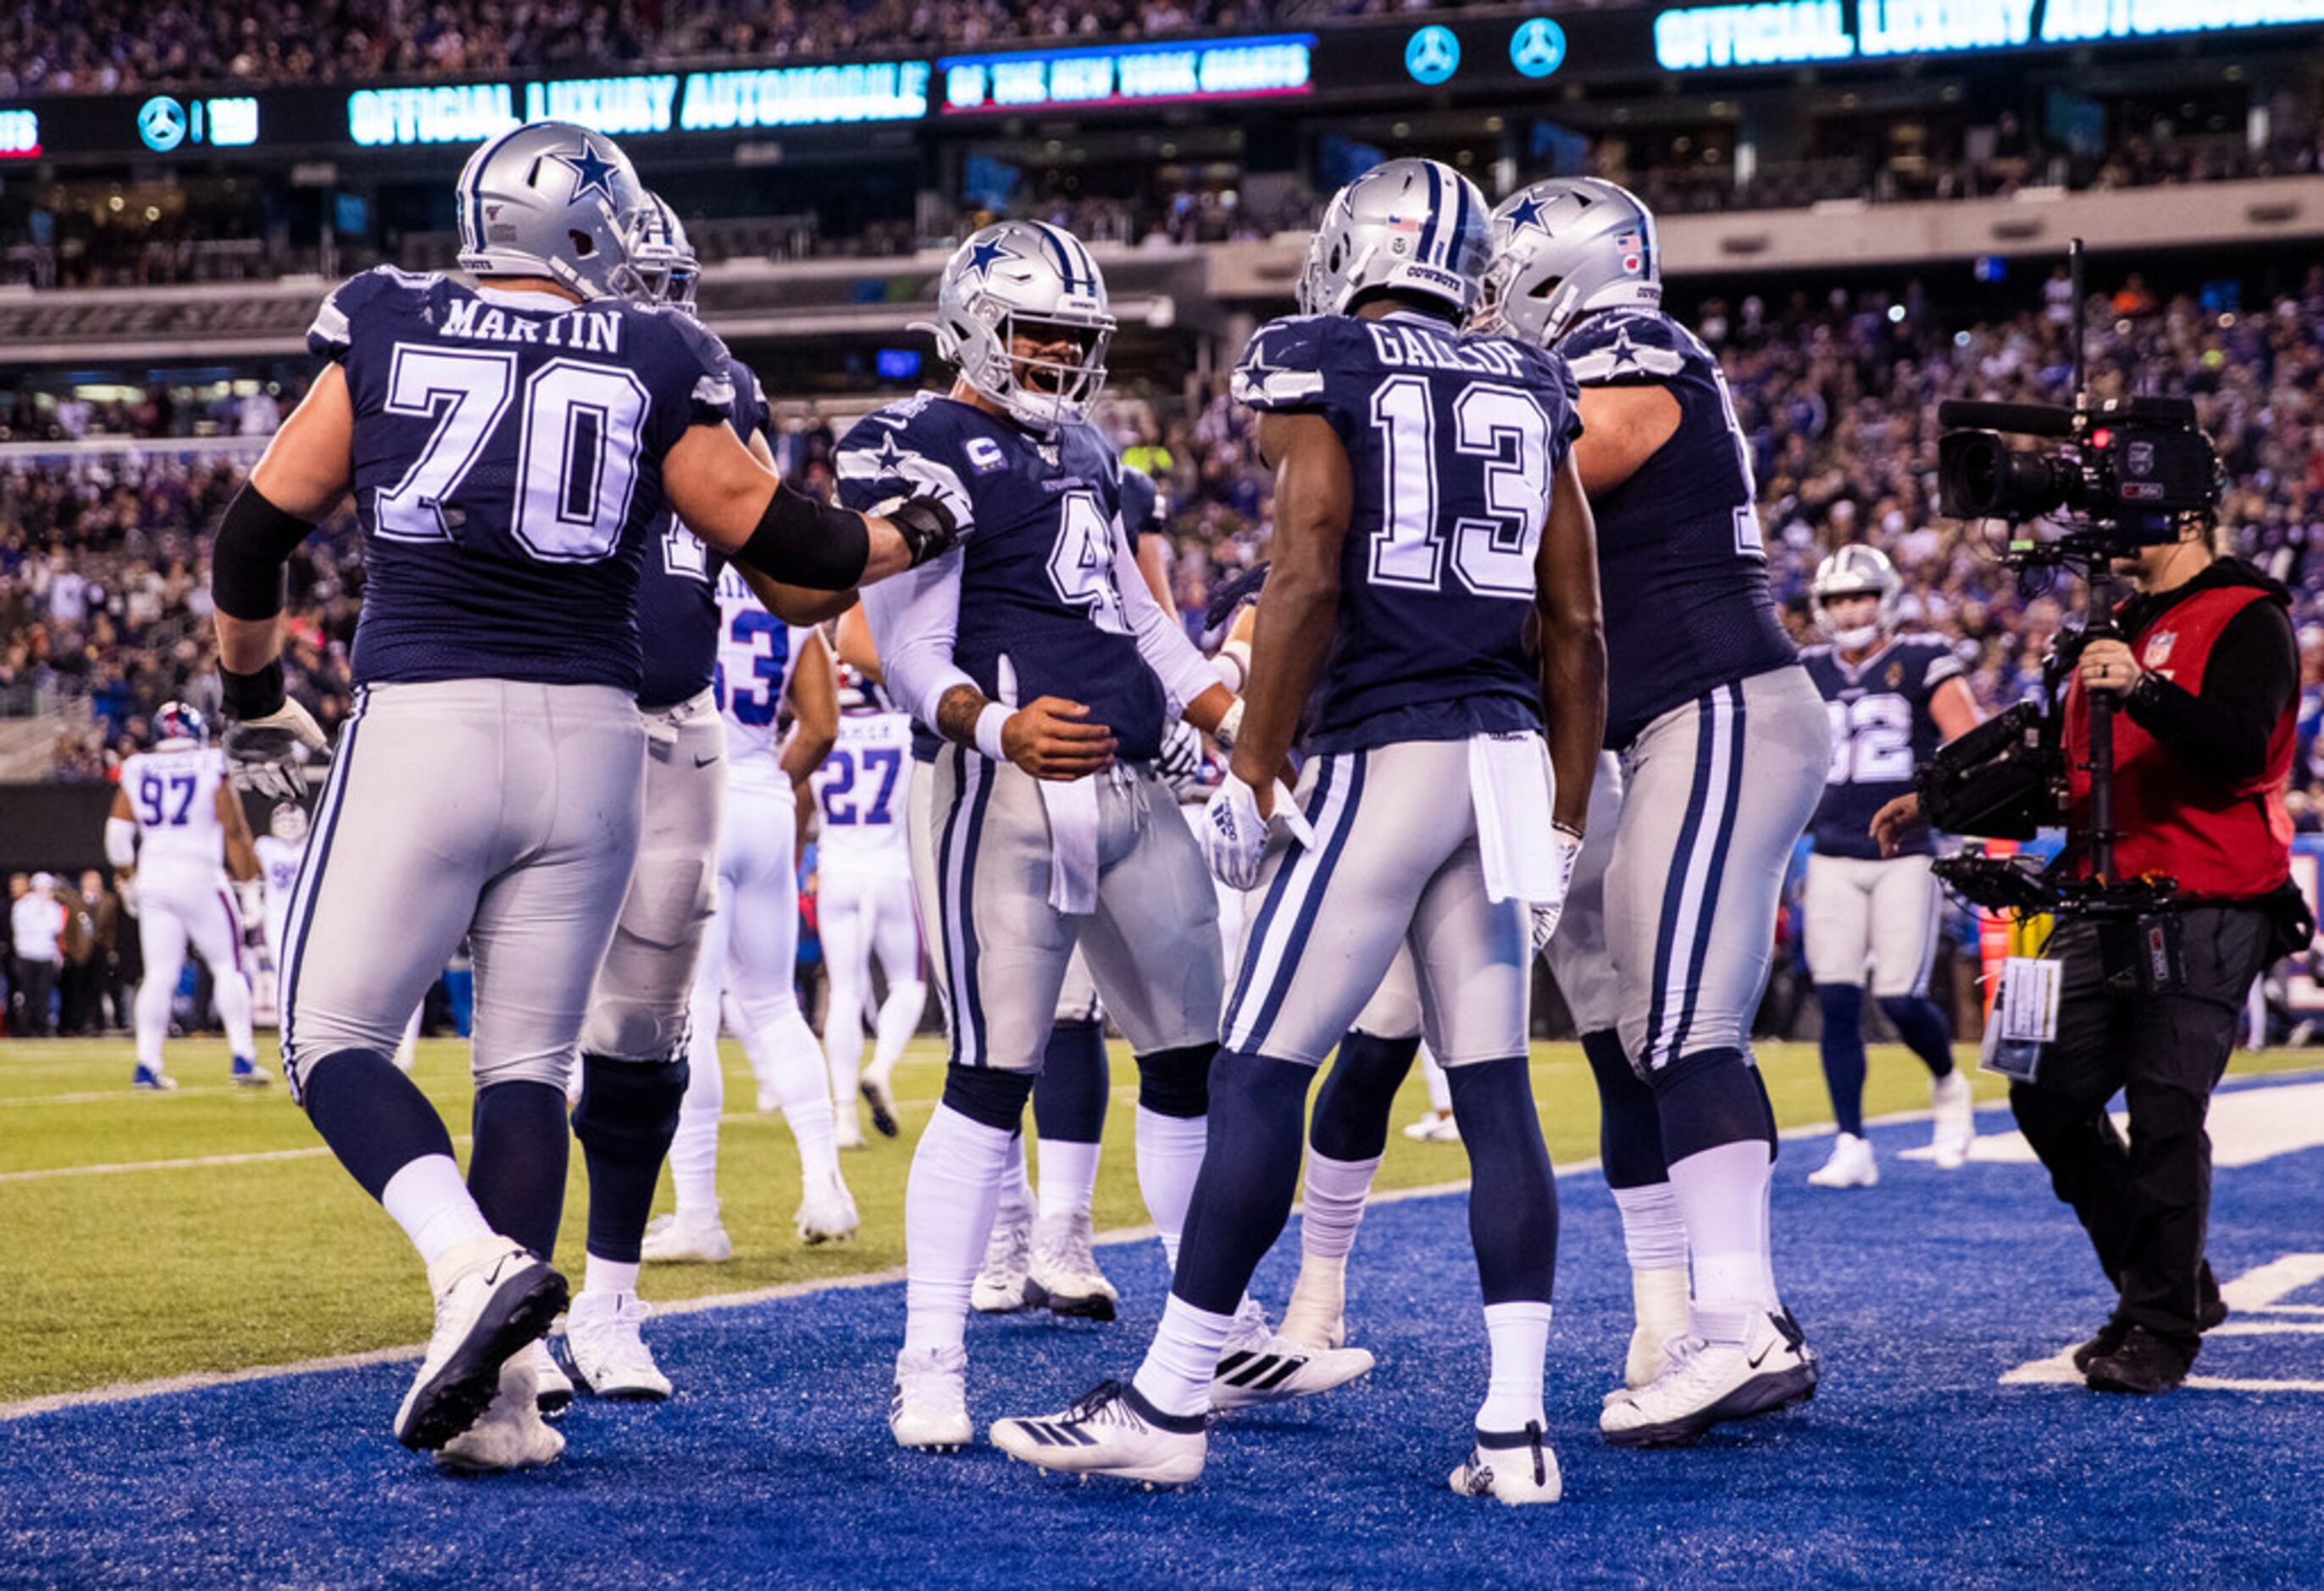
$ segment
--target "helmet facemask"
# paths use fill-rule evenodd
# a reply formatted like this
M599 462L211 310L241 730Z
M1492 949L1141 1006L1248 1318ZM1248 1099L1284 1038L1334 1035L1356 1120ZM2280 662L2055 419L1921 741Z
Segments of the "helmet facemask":
M1013 308L990 294L977 294L965 307L973 324L939 328L940 354L956 365L971 388L1002 406L1015 421L1035 430L1048 431L1084 419L1107 380L1106 358L1116 321L1100 309L1060 309L1041 313ZM1066 345L1077 351L1068 358L1057 354Z

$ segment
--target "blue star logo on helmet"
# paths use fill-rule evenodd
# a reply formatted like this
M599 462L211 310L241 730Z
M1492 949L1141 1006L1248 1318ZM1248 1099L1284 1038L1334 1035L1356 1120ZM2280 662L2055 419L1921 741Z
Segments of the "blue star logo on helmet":
M1549 228L1542 217L1543 205L1537 198L1528 193L1508 210L1506 219L1514 233L1519 233L1527 227L1538 229L1547 235Z
M585 142L577 154L557 153L551 157L576 172L575 185L567 203L578 202L586 193L596 192L611 202L615 197L612 183L621 168L600 154L592 143Z
M968 259L963 266L964 273L973 271L981 281L984 280L992 267L1003 259L1023 259L1022 255L1008 246L1005 241L998 236L973 245Z

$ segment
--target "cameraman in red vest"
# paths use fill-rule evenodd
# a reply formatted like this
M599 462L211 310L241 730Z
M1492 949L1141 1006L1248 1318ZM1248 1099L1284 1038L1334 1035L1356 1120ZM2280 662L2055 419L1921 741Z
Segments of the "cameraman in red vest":
M2136 590L2115 612L2122 639L2093 639L2082 648L2063 702L2063 731L2072 780L2066 818L2078 844L2089 827L2089 693L2107 690L2122 706L2114 718L2116 878L2173 878L2181 969L2172 988L2144 989L2135 966L2147 946L2130 921L2068 917L2043 954L2063 964L2057 1032L2030 1083L2013 1083L2009 1100L2020 1128L2084 1227L2119 1299L2109 1320L2073 1354L2091 1389L2152 1395L2181 1384L2208 1329L2227 1314L2204 1256L2211 1170L2206 1109L2233 1050L2239 1012L2254 978L2292 944L2305 946L2304 907L2289 878L2290 822L2284 802L2297 713L2299 663L2287 590L2241 560L2216 556L2204 526L2115 565ZM1918 815L1916 797L1899 798L1873 820L1886 850ZM2126 1093L2132 1129L2126 1145L2105 1108L2117 1090Z

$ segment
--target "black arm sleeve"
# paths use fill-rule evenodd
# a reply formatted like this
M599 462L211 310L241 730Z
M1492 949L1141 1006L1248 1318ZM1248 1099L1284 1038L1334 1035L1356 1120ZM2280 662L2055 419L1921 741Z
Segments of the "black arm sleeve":
M283 567L290 556L316 527L277 508L254 486L245 483L226 509L214 541L212 591L217 610L235 619L260 621L277 617L283 606Z
M815 590L846 591L860 584L870 556L870 529L862 514L817 502L785 483L779 483L756 529L735 557L742 563L775 581Z
M2276 602L2253 602L2228 621L2210 650L2199 694L2153 672L2144 675L2126 703L2130 717L2183 763L2230 786L2264 772L2269 740L2300 688L2297 644L2289 618Z

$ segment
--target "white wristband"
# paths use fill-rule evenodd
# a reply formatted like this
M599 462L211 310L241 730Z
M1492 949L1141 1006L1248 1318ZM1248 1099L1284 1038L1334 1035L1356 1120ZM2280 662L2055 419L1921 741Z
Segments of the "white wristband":
M1237 696L1223 714L1212 732L1212 738L1221 748L1231 750L1239 735L1245 711L1245 703L1242 697Z
M989 704L981 713L974 728L974 737L977 748L983 756L996 762L1009 761L1003 744L1003 728L1015 710L1002 704Z
M1214 670L1222 683L1231 690L1240 694L1249 679L1250 658L1250 642L1239 640L1229 640L1213 659Z

